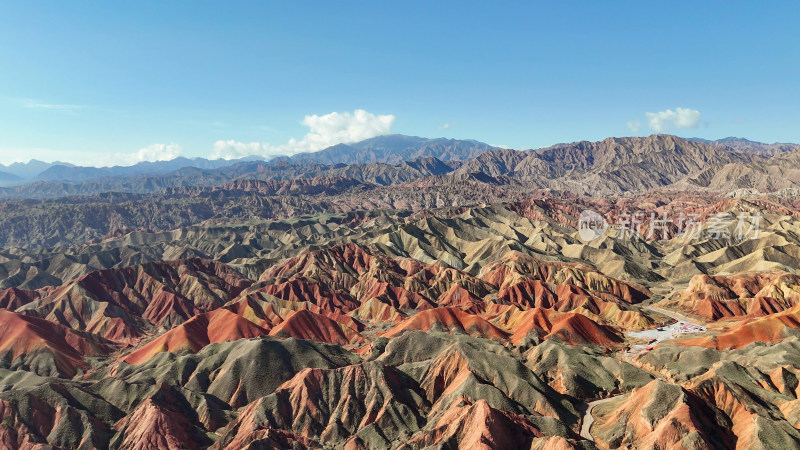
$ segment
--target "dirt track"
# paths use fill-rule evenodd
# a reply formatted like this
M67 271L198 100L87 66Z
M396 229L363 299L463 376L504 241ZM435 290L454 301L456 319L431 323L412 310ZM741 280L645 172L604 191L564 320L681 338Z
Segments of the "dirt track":
M612 397L591 402L586 405L586 409L583 413L581 430L580 435L584 438L594 442L594 439L590 432L590 429L594 422L594 418L591 412L594 407L600 404L610 401L619 396L620 395Z

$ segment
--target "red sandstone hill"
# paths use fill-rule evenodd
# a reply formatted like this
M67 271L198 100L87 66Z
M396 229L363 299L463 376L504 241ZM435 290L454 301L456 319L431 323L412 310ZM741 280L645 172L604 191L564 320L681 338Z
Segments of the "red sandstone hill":
M122 360L130 364L139 364L148 360L155 355L161 352L178 352L184 350L197 351L209 344L256 337L267 334L268 330L261 327L227 309L221 308L213 311L198 315L172 329L127 355Z
M347 313L355 309L360 305L349 293L342 291L337 291L330 289L327 285L309 280L301 277L287 279L281 279L274 283L261 286L256 290L281 299L296 302L308 301L316 305L323 311L330 313L337 311L343 313Z
M786 310L800 303L800 276L788 273L750 273L746 274L712 276L703 274L694 276L687 287L675 301L667 302L668 306L676 307L710 320L716 320L739 316L758 317Z
M634 390L631 394L626 395L597 406L592 411L596 421L589 430L600 448L734 448L736 439L732 434L725 419L696 395L678 386L658 380L654 380L645 386ZM620 428L626 430L624 434L619 432Z
M430 299L419 293L411 291L400 285L400 280L380 281L380 278L366 278L354 286L353 290L361 302L376 298L382 302L400 310L419 309L427 309L436 306Z
M315 313L308 310L301 310L292 314L281 323L273 328L270 332L270 336L287 337L293 337L299 339L304 339L329 343L340 345L346 345L358 341L362 339L357 331L341 323L320 314Z
M606 347L613 347L624 341L622 335L612 327L600 324L582 314L576 313L564 313L550 309L541 308L521 309L513 305L502 306L496 305L484 314L492 323L510 332L510 341L515 345L519 345L526 337L533 336L543 340L553 339L574 345L584 345L588 344Z
M168 328L181 323L200 313L220 307L251 283L228 266L218 262L196 259L164 262L157 262L117 269L109 269L92 272L56 288L45 288L34 291L23 291L24 299L12 299L13 291L4 291L0 296L5 296L7 305L27 303L27 299L37 298L36 307L25 309L24 314L37 316L77 330L90 332L119 343L134 343L148 330L161 327Z
M37 290L27 290L15 288L10 288L0 291L0 308L6 308L4 309L14 310L18 308L41 298L49 289Z
M458 402L453 402L445 412L440 415L435 425L428 431L415 437L407 442L402 448L423 448L439 446L451 443L465 449L497 449L530 448L533 438L544 436L544 433L523 416L490 407L485 399L474 400L464 397Z
M586 264L545 261L517 252L510 252L507 256L492 262L483 267L480 274L481 279L503 289L528 279L554 284L567 284L574 285L588 292L609 294L618 299L628 303L637 303L649 298L650 292L644 287L636 284L615 279L604 275Z
M12 362L20 357L23 361L45 352L52 355L52 367L48 367L50 361L42 362L45 366L37 368L37 372L49 375L59 373L69 376L73 376L79 368L87 368L82 357L106 355L112 351L112 346L107 342L91 334L77 332L66 327L37 318L23 315L4 309L0 309L0 354L5 361Z
M260 277L261 283L252 288L286 300L311 302L317 305L324 311L336 311L348 313L373 298L400 310L432 308L436 304L422 292L430 290L427 283L407 283L409 271L418 272L424 268L417 263L404 269L398 262L381 253L356 244L341 244L328 248L309 252L287 260L265 271Z
M394 323L402 322L408 316L398 309L386 303L381 302L379 298L372 298L363 303L359 308L349 313L349 315L360 322L377 324L381 322Z
M572 311L580 308L594 314L600 314L613 303L619 305L619 298L598 293L592 293L577 285L566 283L555 285L537 280L526 280L507 287L499 291L497 295L497 302L514 304L526 308L545 308L565 312Z
M414 267L409 266L407 269L409 273L405 281L404 288L421 293L431 299L439 298L440 305L448 290L457 286L475 297L482 298L496 290L494 286L466 272L445 266L440 262L422 266L417 262L418 266Z
M306 253L289 259L267 270L261 275L260 280L265 281L280 278L290 278L294 276L300 276L314 281L326 283L330 288L348 290L357 283L359 275L367 271L375 264L383 266L392 271L405 274L396 262L384 256L379 257L373 256L367 248L356 244L348 243Z
M761 317L727 321L709 328L710 330L719 333L703 337L679 340L680 344L686 346L695 345L720 349L738 349L755 342L763 342L767 343L779 341L792 334L800 335L800 304L785 311Z
M191 413L168 385L160 384L151 395L138 404L134 410L115 424L115 428L118 432L111 447L135 450L158 449L193 449L202 448L208 445L210 441L199 425L191 420Z
M331 312L348 313L358 310L357 317L373 323L376 316L398 318L395 312L420 311L443 306L456 306L471 313L480 314L485 310L484 299L496 294L497 302L518 304L523 307L542 307L587 314L591 319L621 326L646 327L650 321L639 312L630 310L629 304L648 297L650 292L640 286L608 277L584 264L572 264L543 261L514 252L486 266L479 277L437 263L425 265L408 258L392 260L376 249L352 244L340 244L329 248L308 252L287 260L263 272L260 283L252 287L249 296L257 293L311 306L291 309L306 309L325 315ZM373 299L391 308L374 305ZM361 308L367 302L373 305L368 308Z
M475 305L478 305L484 303L482 299L476 296L470 291L458 284L453 284L450 288L441 294L437 301L438 305L443 306L454 306L462 308L469 308Z
M552 308L558 299L545 282L538 280L525 280L500 290L497 295L498 302L506 302L527 307L537 307Z
M474 336L484 337L489 339L504 340L508 338L509 334L479 316L467 313L458 308L452 307L439 307L420 312L389 330L383 335L389 337L398 335L405 331L410 330L459 332Z

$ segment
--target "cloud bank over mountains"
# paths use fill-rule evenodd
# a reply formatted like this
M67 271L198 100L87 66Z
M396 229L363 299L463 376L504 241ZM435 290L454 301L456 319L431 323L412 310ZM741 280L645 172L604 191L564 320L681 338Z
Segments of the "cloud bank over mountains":
M299 139L290 139L286 144L274 145L264 142L253 142L249 143L232 140L219 140L215 142L211 158L233 159L248 156L259 156L268 157L317 151L341 143L351 143L390 133L395 119L395 115L377 115L361 109L357 109L351 113L347 112L342 113L334 112L323 115L307 115L300 123L309 128L308 133Z
M265 142L242 142L235 140L219 140L214 143L209 159L234 159L249 156L271 157L317 151L341 143L351 143L390 133L396 118L394 115L377 115L361 109L357 109L352 112L333 112L322 115L307 115L300 123L308 128L308 132L299 139L292 138L286 144L276 145ZM66 161L77 165L101 167L114 166L127 166L147 161L166 161L184 155L182 147L175 143L155 143L133 152L123 152L103 153L84 151L36 149L37 157L53 161ZM0 163L26 162L31 159L28 152L19 152L4 148L0 153L6 154L10 157Z
M174 159L181 155L183 149L178 145L173 143L171 144L153 144L132 153L121 153L110 155L110 157L116 160L118 165L132 165L140 162L149 161L165 161Z
M43 149L35 149L36 157L31 158L31 149L0 149L0 164L8 165L16 162L25 163L33 159L44 160L48 162L55 162L60 161L82 166L93 167L128 166L143 162L166 161L182 156L183 150L180 145L173 143L167 144L155 143L131 152L119 152L105 153L77 150Z

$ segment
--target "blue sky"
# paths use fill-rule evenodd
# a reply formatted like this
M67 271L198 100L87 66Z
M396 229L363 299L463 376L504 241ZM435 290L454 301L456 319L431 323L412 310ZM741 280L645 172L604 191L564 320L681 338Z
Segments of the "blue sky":
M800 39L796 38L800 9L795 2L558 2L529 4L502 2L75 2L1 2L0 10L0 163L37 158L101 165L167 157L291 153L386 132L435 137L470 138L519 149L612 136L646 135L656 131L715 139L733 135L757 140L800 142Z

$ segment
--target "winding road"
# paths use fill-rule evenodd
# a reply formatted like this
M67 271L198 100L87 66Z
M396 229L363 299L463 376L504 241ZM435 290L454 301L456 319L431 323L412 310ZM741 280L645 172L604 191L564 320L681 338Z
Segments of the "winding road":
M643 308L674 319L677 323L667 327L662 327L665 331L657 333L654 344L660 342L674 338L673 333L670 329L671 327L680 326L682 322L691 324L700 328L699 332L705 332L705 326L696 320L675 312L651 306ZM595 401L585 404L580 408L579 412L582 413L582 424L580 434L581 437L594 442L594 439L590 432L591 427L595 420L592 414L592 409L598 405L612 400L624 394L615 396ZM624 353L623 358L627 361L631 362L636 353L633 348L640 347L642 351L645 346L635 346ZM656 374L653 374L657 379L663 379Z
M619 395L595 401L589 403L584 405L585 410L583 412L582 424L580 433L581 437L594 442L594 439L590 432L590 429L594 422L594 418L591 412L594 407L598 405L612 400L620 396Z

